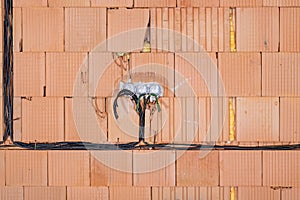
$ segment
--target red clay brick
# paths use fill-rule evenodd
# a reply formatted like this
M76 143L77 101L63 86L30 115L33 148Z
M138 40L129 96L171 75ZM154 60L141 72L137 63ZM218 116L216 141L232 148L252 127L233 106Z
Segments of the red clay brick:
M91 6L94 7L132 7L133 5L133 0L91 0Z
M151 198L151 188L149 187L111 187L109 192L110 200L130 199L131 200L150 200Z
M90 159L89 152L85 151L48 151L48 168L49 186L90 186L90 166L89 161Z
M252 199L259 200L280 200L280 190L274 190L273 188L267 187L238 187L237 191L237 195L239 199L248 200L254 200Z
M237 105L236 120L237 140L240 141L248 141L246 142L255 141L268 141L270 142L275 141L279 141L279 98L267 98L261 97L259 98L237 98Z
M45 80L46 82L45 73L45 53L14 53L14 95L18 97L31 96L38 96L42 97L44 94Z
M279 8L236 8L236 41L237 51L253 51L257 52L264 51L262 52L278 51L279 45Z
M98 199L104 200L108 200L109 198L109 192L107 187L68 187L67 190L67 200L80 200L84 199L95 200L100 200Z
M0 73L0 84L3 85L3 73ZM0 64L2 67L0 67L1 70L3 70L3 60L4 59L0 59ZM0 93L1 91L0 97L4 96L3 95L3 89L4 88L0 87ZM1 58L3 58L3 53L0 53Z
M202 52L205 50L209 52L217 52L219 49L219 41L220 43L220 50L225 50L223 45L229 42L229 29L226 29L227 25L226 24L229 18L229 9L207 8L195 8L189 7L187 8L155 8L151 9L151 51L154 52L168 51L183 52ZM226 28L222 30L222 25ZM224 14L224 9L227 12Z
M22 139L22 121L21 123L22 115L22 108L21 103L22 105L22 99L20 98L14 97L13 102L13 119L14 117L13 125L13 133L14 141L21 141ZM3 117L1 114L0 119L2 121L3 121L2 117ZM2 112L2 108L0 108L0 112ZM0 136L2 136L2 133L0 133ZM3 130L2 128L1 130Z
M174 101L174 140L179 143L186 142L210 142L225 141L229 141L229 110L228 99L216 98L176 98ZM227 112L225 117L225 111Z
M149 9L126 9L122 8L120 9L116 9L108 10L108 40L108 51L117 52L129 52L138 51L142 50L146 31L149 20ZM121 25L115 25L119 23Z
M299 187L300 183L300 173L298 169L300 164L300 152L298 151L264 151L263 154L263 185L266 186L285 186L289 187L290 186L295 187L295 186Z
M169 199L180 199L197 200L201 199L202 200L220 200L218 199L230 200L226 198L230 196L228 188L224 189L220 187L152 187L152 200Z
M268 6L283 7L293 7L300 6L300 2L297 0L263 0L263 6Z
M0 187L0 199L3 200L23 200L23 187Z
M47 7L47 0L14 0L13 3L13 7Z
M131 69L132 77L132 82L140 82L138 81L146 82L157 82L161 84L164 88L164 97L168 96L169 97L174 97L174 81L175 77L174 72L174 54L168 53L132 53L131 56L131 61L132 71Z
M285 142L299 142L300 140L300 126L299 122L300 118L300 98L280 98L280 141Z
M48 3L49 7L90 7L90 0L79 0L81 1L75 0L48 0Z
M0 162L1 160L0 168L1 172L0 170L0 183L1 187L3 185L4 187L5 183L5 172L6 174L5 169L5 163L6 165L5 160L5 151L0 151Z
M175 156L175 151L133 151L133 185L136 186L175 186L175 160L176 154Z
M230 9L228 8L219 8L219 15L218 13L219 19L219 52L225 52L223 51L229 52L230 50L230 14Z
M300 96L300 82L298 81L300 76L300 70L297 63L300 62L300 53L267 53L262 55L262 96Z
M261 59L259 53L220 53L218 58L219 60L218 65L225 89L226 96L261 96Z
M65 51L92 51L95 47L106 39L106 8L65 8ZM99 50L103 51L106 50L106 46L104 44Z
M208 99L204 98L176 98L174 102L174 135L174 140L177 142L190 142L197 141L197 142L201 141L210 140L207 138L208 124L209 122L207 118L209 104Z
M3 37L4 33L3 32L4 23L2 22L4 21L3 17L2 17L1 17L0 26L1 26L0 29L1 33L0 31L0 40L1 38L0 45L1 51L3 51L3 39L4 41ZM1 16L2 16L4 15L4 9L0 9L0 12ZM15 18L13 23L15 24L15 20L16 22ZM14 8L13 13L15 10ZM3 4L2 1L1 4ZM18 15L17 13L16 17ZM2 5L1 6L2 8Z
M65 141L81 141L99 143L107 141L107 116L105 110L105 99L101 98L94 99L90 98L78 98L66 98L65 101ZM78 113L81 116L73 116ZM80 110L74 110L78 108Z
M22 99L22 141L27 142L58 142L64 140L64 122L63 118L64 114L63 102L63 98L36 98L29 99Z
M220 186L261 186L262 182L262 153L259 151L220 151Z
M66 188L64 187L24 187L24 200L38 200L42 199L47 200L65 200L66 196Z
M15 52L19 52L22 50L23 46L22 39L22 13L21 8L13 8L13 51ZM1 40L0 44L1 50L2 48L2 42ZM3 27L0 28L1 34L2 34L2 29ZM0 22L1 26L3 26L2 23L1 24ZM0 14L2 11L1 9ZM2 35L1 36L2 39Z
M300 195L300 189L298 188L291 188L289 189L282 189L282 193L281 191L282 195L280 196L282 196L282 200L298 200L298 199Z
M300 29L300 8L280 8L280 51L283 52L299 52L300 50L300 43L299 45L300 37L300 33L299 35ZM299 5L300 7L300 2Z
M5 165L6 171L6 186L47 186L47 152L41 151L35 151L13 150L6 150L6 161Z
M47 53L46 56L46 96L62 97L65 96L87 96L88 86L88 74L87 53ZM79 85L84 93L80 94L75 94L74 90L76 90L75 86L77 80L81 80L80 81ZM76 77L80 75L82 77Z
M212 69L214 68L216 69L217 58L216 60L215 54L197 53L185 53L181 54L175 54L175 71L176 69L175 78L175 93L177 97L204 97L213 96L217 94L217 70ZM208 85L211 89L211 91L208 90ZM203 77L206 77L206 83Z
M112 97L114 93L114 91L119 89L119 83L122 79L122 69L116 64L112 58L112 54L110 53L105 53L93 52L89 54L89 96L94 97Z
M147 142L159 142L157 143L168 142L173 141L174 137L174 111L173 113L174 107L174 99L172 98L160 98L159 101L161 108L161 113L160 111L159 113L157 109L152 116L152 118L150 118L150 111L146 109L146 115L145 134L145 138Z
M203 152L197 151L190 151L182 152L178 151L177 154L177 163L176 174L177 186L219 186L219 170L218 157L219 155L217 151L208 152ZM205 157L201 157L203 153L206 153Z
M0 124L1 122L0 127L0 141L4 140L1 138L3 138L4 130L4 115L2 115L4 114L0 115ZM3 111L4 105L3 107L3 103L0 104L1 105L0 112L1 113L5 113ZM3 102L3 97L0 97L0 101ZM14 114L13 116L15 116Z
M219 5L219 1L221 0L213 0L209 1L203 0L177 0L177 3L178 7L218 7Z
M262 7L263 5L263 0L220 0L220 6L223 7Z
M133 178L132 177L132 151L93 151L91 155L91 185L94 186L131 186Z
M113 113L113 103L114 99L108 98L106 102L106 108L108 116L108 141L114 143L119 142L123 143L124 142L130 142L138 140L139 128L139 117L135 110L133 102L130 99L126 98L121 98L118 100L118 104L117 111L119 114L119 118L115 120L115 117Z
M148 7L146 8L151 7L151 8L154 7L160 7L164 8L169 7L176 7L176 0L135 0L134 3L134 7Z
M63 51L64 31L64 17L63 8L22 8L23 34L23 51Z

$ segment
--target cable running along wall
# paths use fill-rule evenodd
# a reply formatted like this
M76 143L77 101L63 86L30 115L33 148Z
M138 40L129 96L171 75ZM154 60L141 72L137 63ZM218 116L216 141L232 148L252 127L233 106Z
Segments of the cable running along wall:
M4 0L4 21L3 44L3 102L4 126L3 143L10 137L13 141L13 95L14 97L13 90L13 30L12 25L13 17L12 0Z

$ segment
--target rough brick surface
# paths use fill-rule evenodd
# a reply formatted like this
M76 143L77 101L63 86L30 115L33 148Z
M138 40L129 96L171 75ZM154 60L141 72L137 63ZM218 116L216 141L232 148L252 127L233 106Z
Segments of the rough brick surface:
M280 98L280 141L285 142L299 142L300 140L300 126L299 122L300 118L300 98Z
M156 152L140 151L133 151L133 185L136 186L175 186L175 160L176 156L175 151L160 151Z
M68 187L67 190L67 200L80 200L84 199L95 200L100 200L98 199L104 200L108 200L109 198L109 192L107 187Z
M22 114L21 118L22 122L22 141L27 142L58 142L64 140L64 122L63 118L64 114L63 102L63 98L50 98L36 97L34 98L22 99Z
M14 0L13 3L13 7L46 7L47 5L47 0Z
M222 151L219 153L220 171L220 185L223 186L261 186L262 184L261 173L262 175L262 153L259 151Z
M108 8L113 7L132 7L133 5L133 0L91 0L91 6L94 7L110 7Z
M300 41L300 33L299 35L300 29L300 8L280 8L280 51L283 52L295 52L295 51L299 52L300 50L300 45L298 41ZM300 7L300 2L299 5Z
M75 0L48 0L48 3L49 7L89 7L90 5L90 0L79 0L81 1Z
M177 5L180 7L218 7L219 5L219 1L221 0L209 0L211 1L203 0L177 0Z
M176 7L176 0L135 0L134 3L134 7L164 7L162 8L169 7Z
M264 151L263 154L263 185L266 186L276 186L295 187L295 186L299 187L300 183L299 179L300 175L299 171L297 170L299 166L300 163L299 158L299 151Z
M55 51L63 51L64 47L64 13L63 8L33 8L22 8L23 36L23 51Z
M90 186L90 177L89 175L90 171L89 156L89 152L85 151L48 151L48 171L49 183L48 181L49 186Z
M218 157L219 155L217 151L207 152L192 151L182 152L178 151L177 154L177 169L176 178L178 186L215 186L219 185L219 172Z
M15 53L14 56L14 95L19 97L34 96L38 96L42 97L44 94L45 80L46 82L45 71L45 53Z
M108 51L117 52L126 52L141 51L143 47L145 35L147 27L149 20L149 9L127 9L121 8L114 10L108 10L108 25L107 30L108 36ZM119 23L120 25L115 26Z
M65 51L82 51L84 52L93 50L95 48L106 39L106 8L65 8ZM98 49L102 51L106 50L106 45L102 44Z
M300 62L300 53L267 53L262 55L262 96L300 96L300 82L298 81L300 76L300 70L297 63Z
M91 154L91 185L94 186L130 186L133 184L132 179L133 181L132 166L133 166L132 159L132 151L93 151Z
M266 52L270 52L270 51L274 52L278 51L279 45L279 8L263 8L260 7L256 8L237 8L236 13L236 39L237 51L251 51L258 52L262 51Z
M218 59L218 65L221 77L225 88L225 92L227 96L261 96L261 58L259 53L239 53L235 54L229 53L220 53Z
M51 200L65 200L66 194L66 188L64 187L24 187L24 200L36 200L40 199Z
M74 96L87 96L88 86L88 63L87 65L88 59L86 53L47 53L46 56L46 96L62 97L67 96L69 97ZM83 92L79 94L78 90L83 91Z
M262 97L260 98L238 98L237 101L236 123L237 141L246 141L248 142L253 141L269 141L267 142L275 141L279 141L279 98L266 98Z
M107 140L107 115L105 111L105 99L101 98L94 99L88 98L74 97L76 98L65 98L65 141L79 141L99 143L103 142Z
M15 187L0 187L0 196L1 200L12 200L10 199L19 200L23 200L23 189L22 187L18 187L14 186Z
M7 150L6 153L6 185L9 186L47 186L47 152L39 151L27 151L21 150L11 151Z

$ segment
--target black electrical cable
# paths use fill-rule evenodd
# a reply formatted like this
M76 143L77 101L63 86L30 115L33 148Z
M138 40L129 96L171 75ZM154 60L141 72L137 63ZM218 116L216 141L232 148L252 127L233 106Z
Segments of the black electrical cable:
M168 144L166 143L154 144L150 144L146 143L143 145L138 145L141 143L135 142L120 144L103 143L103 144L84 142L67 142L45 143L30 143L16 142L15 140L14 145L6 145L0 146L0 148L15 147L32 150L141 150L145 149L145 150L149 149L154 150L204 150L202 151L211 150L245 150L243 151L253 150L300 150L300 144L288 145L277 145L255 146L242 146L234 145L236 146L224 145L197 144L186 144L172 143Z
M4 0L4 21L3 44L3 112L3 116L5 127L3 138L3 142L7 140L9 135L13 141L13 27L12 25L13 17L12 0Z
M113 106L113 110L115 118L118 119L119 117L117 111L118 104L117 102L120 97L125 96L130 96L131 98L131 100L132 98L137 106L138 102L138 99L136 95L132 92L130 90L124 89L120 91L114 101Z

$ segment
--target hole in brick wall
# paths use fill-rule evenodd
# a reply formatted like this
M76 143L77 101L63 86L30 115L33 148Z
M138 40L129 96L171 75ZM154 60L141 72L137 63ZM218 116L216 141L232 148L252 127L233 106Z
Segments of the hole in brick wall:
M22 52L23 52L23 39L20 39L19 44L19 51Z
M151 42L150 26L150 17L149 15L149 20L148 22L146 31L144 39L144 43L143 50L142 52L147 53L151 52L151 45L150 40Z
M43 97L46 97L46 86L44 86L43 89Z

